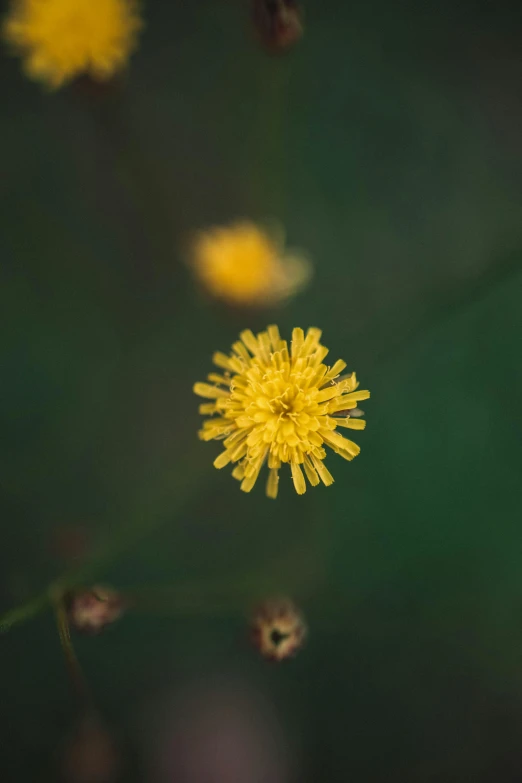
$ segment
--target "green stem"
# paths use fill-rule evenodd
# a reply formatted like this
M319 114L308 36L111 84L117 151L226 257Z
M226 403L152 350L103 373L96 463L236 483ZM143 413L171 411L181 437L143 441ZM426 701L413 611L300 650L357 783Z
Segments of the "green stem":
M285 125L288 72L288 62L277 58L262 58L260 66L258 115L254 136L257 149L255 179L261 208L279 219L284 220L285 204L285 172L286 168L285 141Z
M391 336L381 349L373 355L375 364L391 359L395 359L415 340L430 332L444 322L476 305L491 295L496 288L505 285L522 272L522 255L520 251L505 256L503 259L495 261L473 279L440 296L438 302L429 310L420 314L417 319L411 320L401 319L399 327L395 326L393 331L389 329L390 315L385 323L379 323L379 334L384 332ZM356 340L358 335L353 335Z
M82 708L87 708L91 703L91 699L87 683L74 649L70 635L70 629L63 594L59 593L54 593L53 598L57 627L61 645L64 655L72 686L78 698Z
M303 532L296 546L292 546L289 551L277 554L269 564L264 563L256 569L247 568L246 572L237 574L233 583L220 581L205 585L204 591L199 584L191 583L174 587L150 588L135 590L129 589L123 593L134 610L147 611L219 614L246 608L245 604L258 600L267 594L289 592L302 595L308 594L324 579L324 565L318 558L319 547L318 539L327 540L328 531L319 512L312 515L312 523L308 530ZM8 612L0 620L0 631L7 631L14 625L30 619L57 601L56 597L72 587L90 583L105 565L111 563L139 541L141 537L157 530L168 518L167 514L158 512L153 518L144 514L140 518L138 509L133 524L119 529L113 536L83 568L67 572L49 586L42 594L32 601ZM188 481L184 473L177 472L177 481L171 479L169 483L169 493L181 484L189 495L193 485ZM198 483L199 477L194 474L193 483Z
M55 600L55 596L74 586L91 582L103 568L110 564L135 545L144 537L154 532L171 517L174 510L179 511L183 504L201 482L201 474L197 466L201 465L200 452L201 445L199 443L193 458L189 457L174 470L167 471L159 482L141 498L135 500L126 522L108 535L85 565L79 568L66 571L40 594L31 601L9 611L0 617L0 631L6 631L15 625L25 621L42 612Z
M149 324L154 313L151 303L151 296L158 303L161 297L167 295L170 309L175 301L180 305L183 301L179 295L183 288L184 265L178 263L177 240L182 223L183 200L177 198L174 209L174 196L163 170L152 152L144 148L130 115L125 84L114 84L112 90L106 94L83 92L72 94L92 122L103 157L96 171L101 200L111 212L111 220L127 242L127 267L132 286L122 287L122 305L127 308L131 331L134 336L137 323ZM106 198L111 191L115 191L115 198Z
M50 598L47 590L28 602L18 607L13 608L0 617L0 633L6 632L13 626L30 619L39 614L50 606Z

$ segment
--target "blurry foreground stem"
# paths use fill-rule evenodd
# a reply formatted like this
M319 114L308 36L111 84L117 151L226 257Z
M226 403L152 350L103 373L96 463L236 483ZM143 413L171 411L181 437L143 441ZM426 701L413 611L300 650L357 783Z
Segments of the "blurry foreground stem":
M289 76L289 62L278 58L263 57L260 63L257 113L254 137L254 148L253 158L255 162L254 181L261 210L267 211L273 216L284 221L286 184L285 124L287 96L287 84Z
M88 707L90 703L90 697L87 683L73 647L70 635L69 623L63 595L62 593L55 593L53 597L57 626L60 640L71 682L73 688L82 708Z
M167 296L169 309L183 302L183 298L177 295L182 288L183 268L177 261L176 245L178 238L183 199L177 196L175 206L171 183L158 161L157 155L145 138L141 138L132 113L124 83L114 81L106 93L79 89L71 94L89 118L97 138L99 159L95 170L98 201L110 215L114 231L118 231L126 245L127 266L126 273L132 285L122 286L123 303L129 308L128 317L132 331L136 322L149 322L155 311L159 296Z

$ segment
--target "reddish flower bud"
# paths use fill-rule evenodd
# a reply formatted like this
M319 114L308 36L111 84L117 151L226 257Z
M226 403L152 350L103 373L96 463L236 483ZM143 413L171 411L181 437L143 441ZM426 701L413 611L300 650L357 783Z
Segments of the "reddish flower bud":
M256 32L262 43L268 50L274 53L281 53L291 48L303 35L302 9L296 0L253 0L253 19Z
M113 589L102 586L96 586L88 590L79 590L68 595L66 601L69 621L72 627L82 633L93 635L100 633L106 626L112 623L120 617L124 610L124 604L121 596Z
M251 639L262 655L268 659L278 661L294 656L303 644L307 634L307 629L303 616L291 601L287 598L269 600L261 605L253 614L251 625Z

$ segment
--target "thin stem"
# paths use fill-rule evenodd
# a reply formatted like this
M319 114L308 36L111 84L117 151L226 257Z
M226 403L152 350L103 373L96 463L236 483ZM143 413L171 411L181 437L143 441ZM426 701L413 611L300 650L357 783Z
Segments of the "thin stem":
M0 619L0 633L6 632L13 626L30 619L39 614L44 610L49 607L50 599L47 589L46 591L23 605L14 608L6 612Z
M168 295L168 308L183 301L180 296L183 286L184 268L177 261L176 247L184 201L176 197L162 169L151 150L145 148L132 122L124 83L115 83L109 93L81 91L70 94L88 118L96 134L99 159L96 169L96 198L110 214L114 230L119 233L125 245L127 285L121 287L123 313L133 336L139 323L142 327L149 324L163 298Z
M263 210L268 208L270 215L283 220L285 216L285 174L286 166L285 143L285 125L288 71L288 63L277 58L263 58L260 65L258 114L255 132L255 153L256 169L254 177L259 193L258 197Z
M522 255L520 251L508 255L502 259L492 263L483 271L473 279L441 296L435 306L430 310L421 314L414 322L408 321L398 333L381 324L379 328L379 332L385 331L392 338L374 356L375 363L395 358L410 345L412 341L418 339L438 326L438 325L484 300L492 294L496 288L506 284L522 272Z
M163 476L161 480L141 498L135 498L125 523L113 530L100 545L88 562L82 567L66 571L33 600L7 612L0 619L0 631L6 631L15 625L25 621L42 612L55 600L55 596L64 592L71 587L91 582L103 568L111 564L143 538L155 531L172 518L174 509L179 512L186 500L198 486L201 480L200 470L196 468L201 463L199 445L193 456L189 455L175 470L170 469Z
M312 524L307 531L303 531L297 545L282 553L278 553L270 563L264 563L254 570L248 568L246 572L237 574L232 584L221 580L204 586L204 591L198 583L188 583L174 587L149 588L124 591L124 596L135 611L158 612L222 614L239 609L243 610L245 604L257 600L264 595L275 592L310 593L324 577L324 568L317 556L319 550L318 538L326 538L328 532L319 509L317 514L312 515ZM90 582L105 564L111 563L129 547L137 543L142 535L148 534L159 527L165 520L167 515L158 515L155 520L148 519L147 526L143 522L146 516L136 517L135 525L121 529L105 547L82 569L66 573L48 587L45 592L33 601L9 612L0 619L0 629L6 631L16 623L25 621L42 611L52 603L56 604L56 596L61 595L72 586Z
M72 687L79 701L82 708L86 708L91 705L91 699L87 683L73 646L70 634L70 629L63 593L54 593L53 599L56 621L61 645L64 655Z

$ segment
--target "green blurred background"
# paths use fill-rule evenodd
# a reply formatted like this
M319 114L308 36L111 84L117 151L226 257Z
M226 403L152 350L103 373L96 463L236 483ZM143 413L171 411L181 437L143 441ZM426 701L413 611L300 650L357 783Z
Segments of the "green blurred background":
M98 638L75 638L76 649L100 710L127 748L123 780L151 780L142 717L170 690L189 679L231 673L261 689L278 715L295 761L291 780L313 783L364 781L508 783L522 780L522 515L521 471L522 209L522 11L519 3L306 1L306 36L287 57L273 59L260 49L249 26L248 2L148 0L144 10L147 25L125 81L107 92L78 85L50 95L22 76L18 61L4 57L1 66L0 164L2 517L0 600L5 611L32 598L65 570L86 567L83 577L146 594L147 610L133 612ZM321 327L332 358L343 357L371 392L360 457L351 464L329 455L336 483L298 497L284 474L277 502L264 498L262 485L246 496L227 472L211 467L219 447L196 440L199 418L191 386L208 373L213 350L227 350L242 328L260 329L274 321L288 337L294 325ZM57 781L57 749L77 716L52 615L49 610L1 635L1 781ZM280 312L232 313L202 297L183 262L185 243L193 230L241 217L282 219L290 244L306 249L316 265L313 284ZM275 591L293 594L310 622L310 642L295 660L277 667L263 662L245 640L249 603ZM86 558L63 554L63 531L79 528L86 537Z

